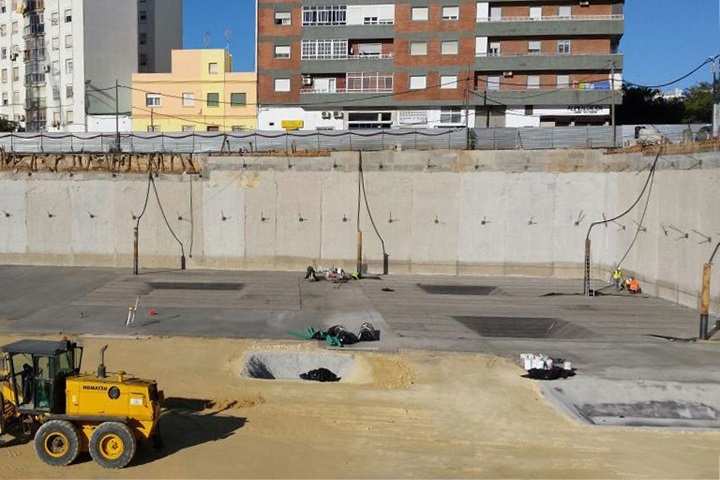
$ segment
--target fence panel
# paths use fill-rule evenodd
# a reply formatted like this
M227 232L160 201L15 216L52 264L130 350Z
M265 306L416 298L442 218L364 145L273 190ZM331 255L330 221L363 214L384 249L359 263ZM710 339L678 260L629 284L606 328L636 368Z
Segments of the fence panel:
M574 148L608 148L613 146L613 129L607 126L573 127L478 128L467 130L463 128L435 129L365 129L361 130L281 131L142 133L122 133L121 138L122 152L143 153L161 152L176 153L253 152L302 152L364 150L371 151L400 149L405 150L466 149L469 141L472 149L483 150ZM27 153L107 153L116 147L116 133L24 133L0 133L0 146L8 152ZM681 142L690 134L693 138L702 125L653 125L673 143ZM634 125L617 127L617 146L628 146L634 141Z

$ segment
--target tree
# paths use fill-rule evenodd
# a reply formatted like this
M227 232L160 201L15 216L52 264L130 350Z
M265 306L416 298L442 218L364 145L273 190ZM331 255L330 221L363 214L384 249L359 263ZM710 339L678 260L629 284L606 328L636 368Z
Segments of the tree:
M664 99L660 90L644 87L634 87L623 87L623 104L617 108L617 122L619 125L628 124L677 124L682 122L683 116L685 109L682 101L678 99Z
M686 98L684 102L684 107L685 111L682 120L683 123L712 123L713 104L712 93L712 85L707 82L702 82L686 90Z
M5 118L0 117L0 132L13 132L17 130L18 124L18 123Z

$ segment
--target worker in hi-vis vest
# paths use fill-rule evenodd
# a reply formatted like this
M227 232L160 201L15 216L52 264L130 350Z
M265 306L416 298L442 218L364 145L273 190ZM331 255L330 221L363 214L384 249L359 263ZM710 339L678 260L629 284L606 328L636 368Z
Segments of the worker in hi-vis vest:
M616 268L612 274L612 282L615 287L618 291L622 289L622 271L619 267L617 268Z

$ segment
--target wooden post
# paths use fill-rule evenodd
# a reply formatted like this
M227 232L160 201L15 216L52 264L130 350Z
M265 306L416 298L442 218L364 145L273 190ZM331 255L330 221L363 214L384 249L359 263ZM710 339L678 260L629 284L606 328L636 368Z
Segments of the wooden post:
M704 340L708 340L708 324L710 305L710 289L712 265L710 263L706 263L703 267L702 292L701 296L700 317L699 339Z

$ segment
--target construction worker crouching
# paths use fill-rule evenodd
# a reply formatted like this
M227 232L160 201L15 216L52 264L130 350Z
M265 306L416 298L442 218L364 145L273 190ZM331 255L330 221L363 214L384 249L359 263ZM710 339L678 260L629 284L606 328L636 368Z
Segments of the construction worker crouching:
M641 293L641 289L638 280L634 278L628 278L625 283L628 290L631 294L636 294Z

